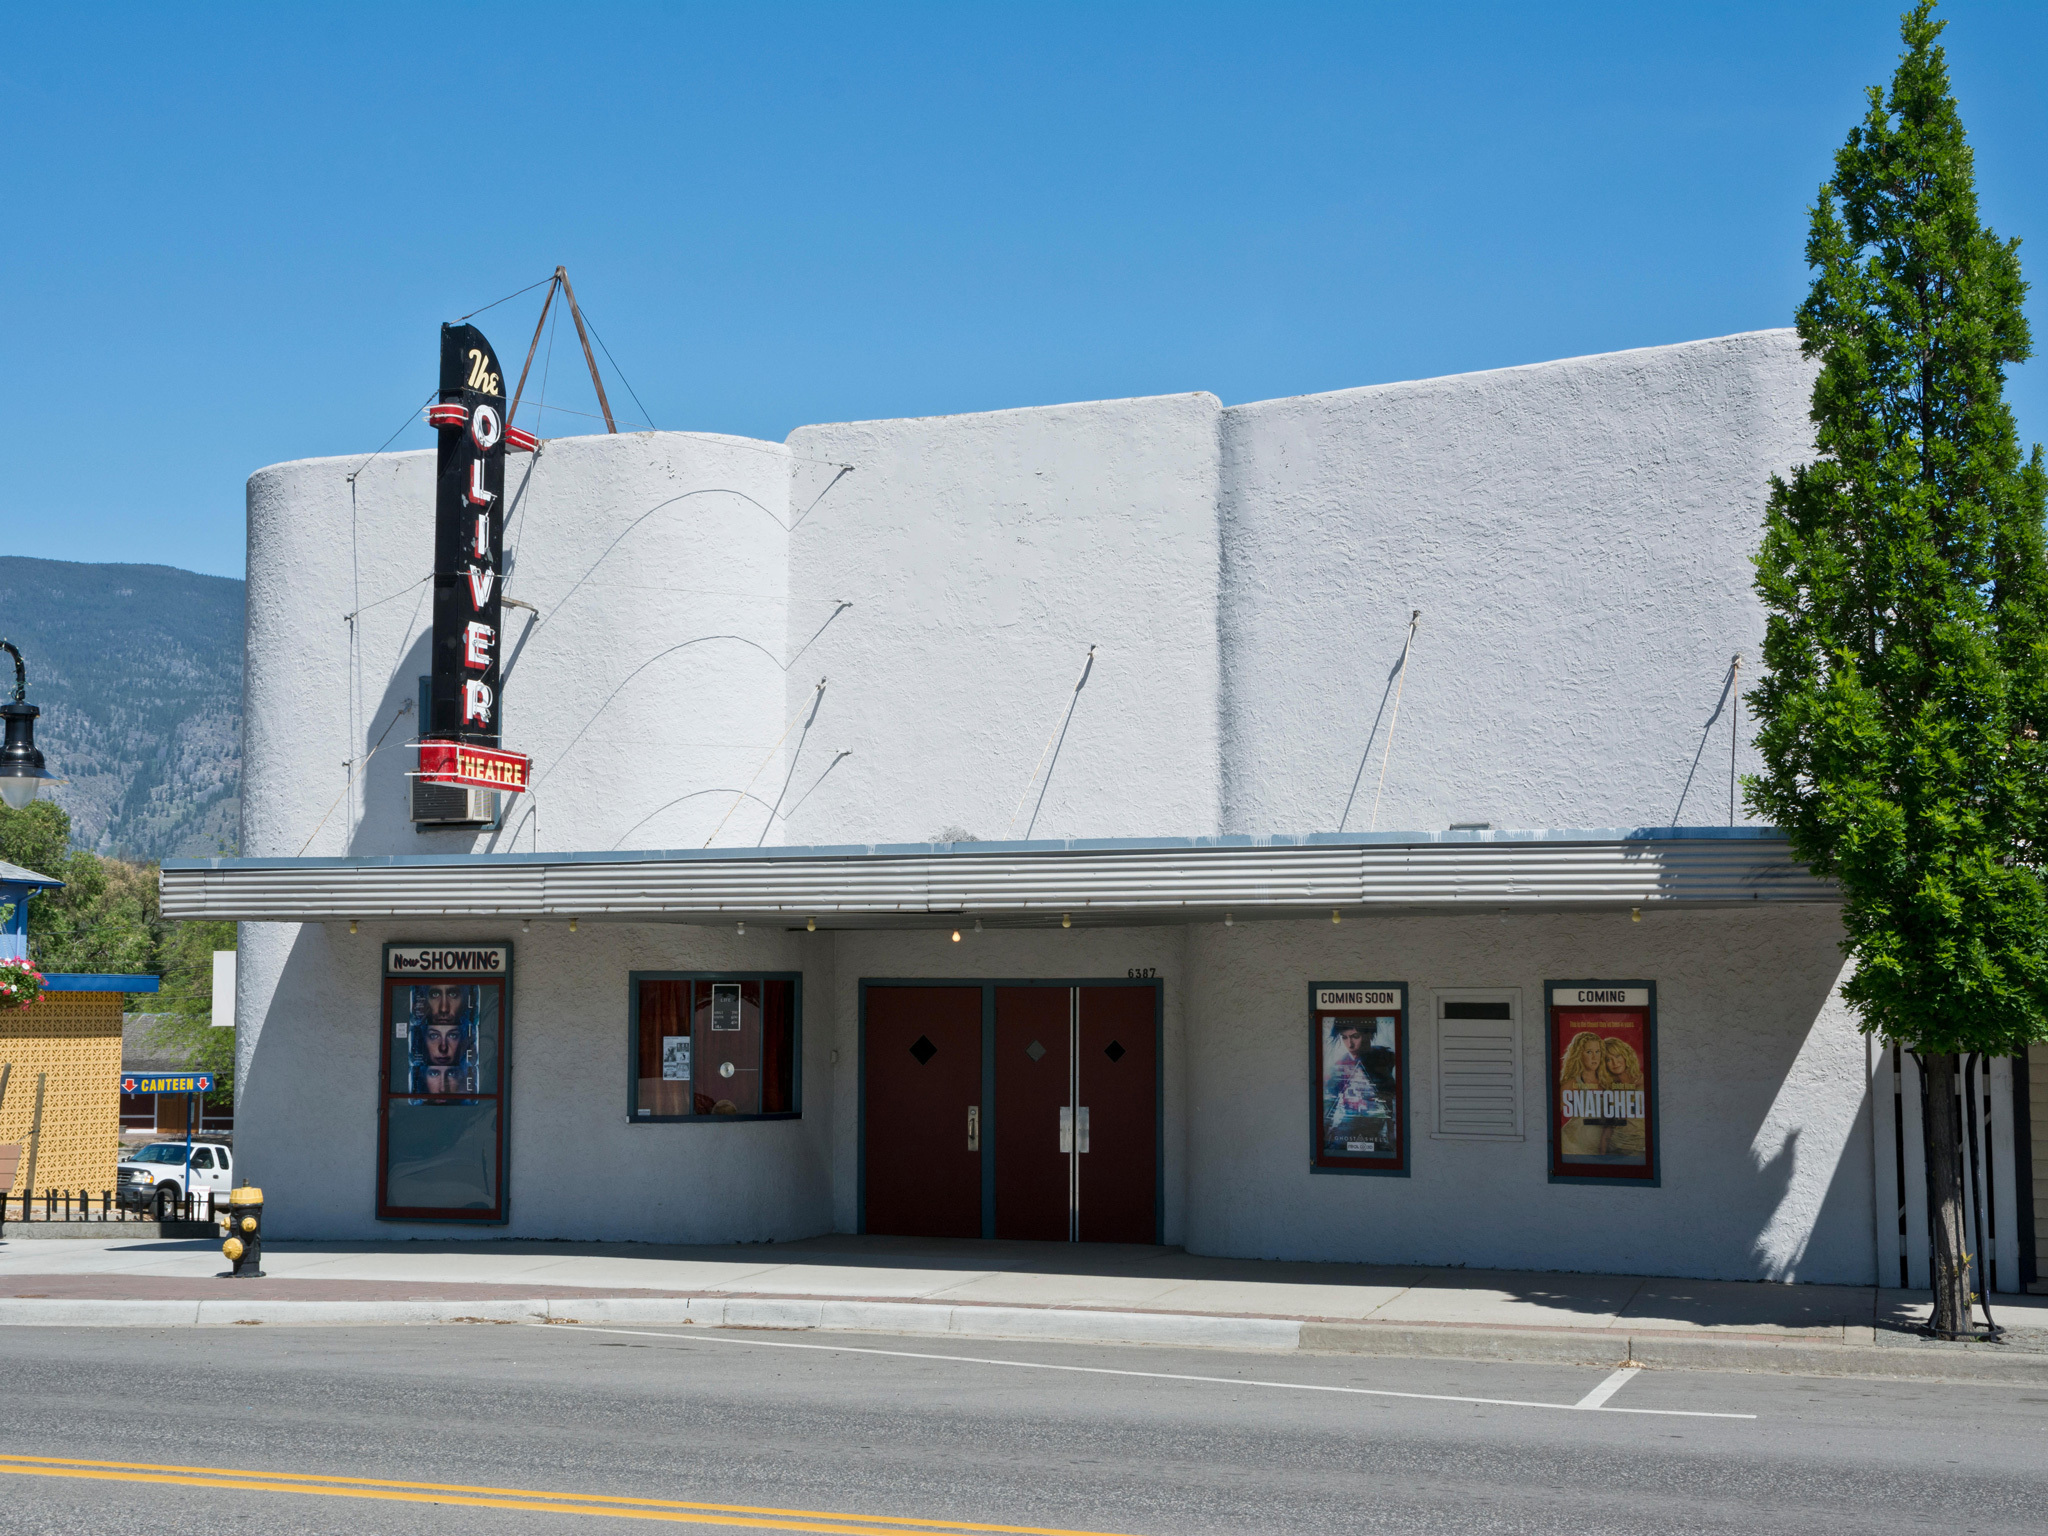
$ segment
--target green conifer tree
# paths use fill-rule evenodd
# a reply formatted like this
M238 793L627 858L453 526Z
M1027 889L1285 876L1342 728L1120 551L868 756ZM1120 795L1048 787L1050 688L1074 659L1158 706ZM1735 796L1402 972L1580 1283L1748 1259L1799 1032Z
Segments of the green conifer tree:
M2001 241L1979 222L1971 154L1949 83L1932 0L1923 0L1902 18L1903 52L1889 89L1871 88L1866 116L1849 134L1812 214L1806 255L1817 276L1796 321L1806 355L1820 363L1811 412L1820 457L1772 484L1756 582L1767 609L1764 676L1751 695L1764 771L1747 782L1747 804L1786 831L1799 857L1840 883L1851 977L1842 990L1866 1031L1917 1054L1927 1083L1926 1152L1933 1233L1934 1333L1957 1338L1972 1327L1957 1091L1960 1054L2008 1055L2048 1036L2048 902L2041 879L2048 806L2042 725L2048 718L2048 572L2043 555L2044 476L2039 446L2023 459L2003 391L2006 368L2030 355L2017 241Z

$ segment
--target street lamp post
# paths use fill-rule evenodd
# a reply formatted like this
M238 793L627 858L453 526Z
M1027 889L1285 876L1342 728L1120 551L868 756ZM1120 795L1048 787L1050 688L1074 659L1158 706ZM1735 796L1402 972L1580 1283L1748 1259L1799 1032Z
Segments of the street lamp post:
M13 809L23 810L35 799L43 782L54 778L46 769L43 753L34 744L34 724L40 709L26 702L26 669L19 650L8 640L0 639L0 648L13 658L16 677L12 701L0 705L0 716L5 722L4 742L0 742L0 800Z

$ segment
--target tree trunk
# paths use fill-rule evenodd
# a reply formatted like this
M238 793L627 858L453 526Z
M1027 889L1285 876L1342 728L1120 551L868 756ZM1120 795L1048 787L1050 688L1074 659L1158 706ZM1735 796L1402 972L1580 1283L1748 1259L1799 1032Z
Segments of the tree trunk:
M1961 1123L1958 1116L1958 1063L1955 1054L1928 1054L1920 1058L1927 1094L1924 1122L1926 1174L1931 1231L1930 1267L1933 1292L1932 1331L1940 1338L1968 1337L1971 1331L1971 1290L1961 1151Z

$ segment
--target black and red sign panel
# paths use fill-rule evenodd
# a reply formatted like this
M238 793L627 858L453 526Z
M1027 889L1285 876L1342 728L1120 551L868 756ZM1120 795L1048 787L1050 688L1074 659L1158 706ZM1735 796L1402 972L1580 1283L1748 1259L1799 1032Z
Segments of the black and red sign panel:
M423 722L423 736L495 748L500 743L500 657L506 439L503 374L491 344L476 327L443 325L438 403L429 410L429 421L439 429L436 505L433 629L428 721Z

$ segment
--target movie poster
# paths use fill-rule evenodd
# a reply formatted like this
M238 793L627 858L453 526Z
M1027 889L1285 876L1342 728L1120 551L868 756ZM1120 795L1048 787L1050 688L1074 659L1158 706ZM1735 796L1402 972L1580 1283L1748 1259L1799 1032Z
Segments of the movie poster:
M1405 1088L1404 1081L1404 989L1396 987L1315 987L1313 1019L1318 1115L1314 1163L1321 1168L1361 1171L1399 1171L1404 1165Z
M449 1099L479 1092L481 987L470 983L430 982L410 987L406 1032L407 1090L414 1098Z
M1577 984L1551 987L1550 1069L1552 1085L1551 1133L1553 1176L1647 1180L1655 1179L1654 1041L1649 989L1642 985Z

